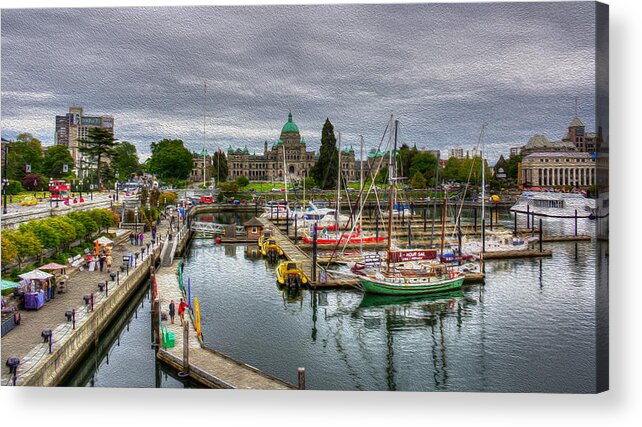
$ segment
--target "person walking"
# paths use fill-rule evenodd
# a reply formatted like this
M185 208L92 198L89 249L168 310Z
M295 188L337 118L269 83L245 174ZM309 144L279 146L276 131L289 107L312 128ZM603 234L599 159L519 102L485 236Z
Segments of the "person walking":
M99 267L101 273L103 270L106 259L106 257L104 253L100 255L99 260Z
M134 234L130 232L130 245L134 245Z
M110 253L109 255L106 256L106 258L107 272L109 273L111 272L111 268L113 260L113 259Z
M171 300L170 304L169 305L169 314L171 321L172 324L174 324L175 312L175 305L174 300Z
M186 302L182 299L184 298L180 298L179 306L178 308L178 312L180 319L181 323L181 327L183 325L184 319L185 310L188 306Z
M142 231L139 235L140 246L143 246L144 237L144 233Z

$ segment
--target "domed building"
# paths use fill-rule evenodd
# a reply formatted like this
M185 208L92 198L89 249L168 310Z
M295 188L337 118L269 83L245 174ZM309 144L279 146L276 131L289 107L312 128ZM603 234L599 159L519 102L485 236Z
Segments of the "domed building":
M234 150L231 146L228 150L227 157L229 172L228 179L232 180L243 175L252 181L283 181L286 174L289 182L298 181L309 175L309 172L319 158L315 151L307 151L305 140L301 135L298 125L294 122L291 111L288 115L288 120L283 126L278 140L270 145L265 141L263 154L250 154L247 148ZM355 180L355 165L354 150L342 152L342 163L347 180Z

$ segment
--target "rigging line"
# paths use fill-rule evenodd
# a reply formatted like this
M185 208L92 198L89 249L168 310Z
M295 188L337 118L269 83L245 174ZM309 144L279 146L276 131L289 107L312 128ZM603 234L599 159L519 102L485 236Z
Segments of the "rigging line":
M470 168L465 187L463 193L461 202L458 210L457 217L457 222L461 221L460 220L464 202L470 182L470 181L475 164L475 157L474 157ZM477 144L475 148L477 150L480 146L485 124L483 124L478 139ZM482 156L481 160L482 168L484 168L483 155L481 152Z
M326 270L327 270L338 248L341 243L341 239L339 239L336 244L330 257L326 265ZM386 126L378 147L376 151L379 151L387 133L391 122L389 121ZM367 197L372 189L375 181L374 176L371 176L371 184L370 188L365 196ZM377 194L375 190L375 195L377 202L377 208L380 210ZM379 162L377 169L377 174L379 170L383 162ZM360 197L363 191L363 187L359 193ZM363 209L363 205L362 203L360 215ZM347 246L347 241L344 248L344 251ZM371 169L371 165L369 165L369 172ZM392 114L391 117L392 120ZM338 230L338 224L337 227Z

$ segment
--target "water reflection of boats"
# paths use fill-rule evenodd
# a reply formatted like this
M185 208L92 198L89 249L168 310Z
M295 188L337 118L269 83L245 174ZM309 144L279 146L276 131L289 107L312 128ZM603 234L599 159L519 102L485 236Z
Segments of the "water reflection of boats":
M279 284L277 281L277 288L281 293L283 298L284 306L286 306L286 303L299 303L302 307L303 299L303 291L301 288L293 287L289 287L286 285Z
M302 263L297 261L287 261L280 263L276 270L276 274L277 282L282 285L286 285L288 287L295 287L300 288L303 286L307 285L308 281L306 276L303 271Z
M374 294L365 294L358 308L382 307L415 304L421 304L419 305L438 303L447 303L449 304L460 299L464 298L464 292L460 289L451 291L424 295L393 296Z

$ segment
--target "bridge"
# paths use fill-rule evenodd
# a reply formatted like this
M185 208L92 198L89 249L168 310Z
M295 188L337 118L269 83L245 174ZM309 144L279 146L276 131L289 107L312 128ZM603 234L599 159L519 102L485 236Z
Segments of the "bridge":
M190 230L197 232L216 235L226 235L226 230L231 226L235 227L235 235L245 235L246 232L243 226L239 225L227 224L223 224L208 222L196 221L192 221L190 225Z

